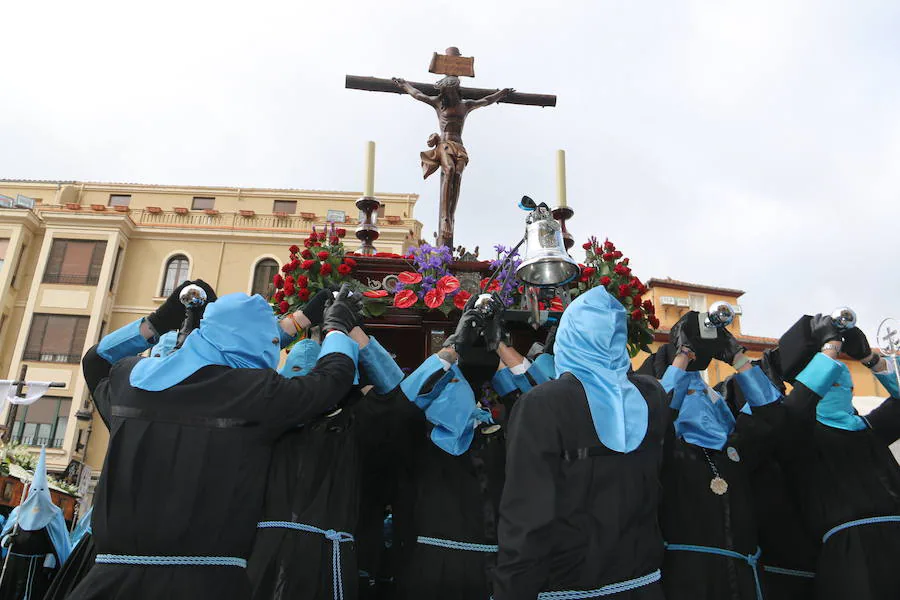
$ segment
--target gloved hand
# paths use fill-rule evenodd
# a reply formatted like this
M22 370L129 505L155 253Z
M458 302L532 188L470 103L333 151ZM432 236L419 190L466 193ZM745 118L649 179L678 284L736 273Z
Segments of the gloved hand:
M464 311L457 325L455 332L446 338L442 345L444 348L452 346L458 350L467 346L472 346L482 333L485 326L484 316L473 307L470 307Z
M323 323L325 307L329 300L334 298L333 291L329 289L323 289L310 299L306 306L301 311L310 322L312 326L317 326Z
M810 321L811 334L812 338L820 347L830 341L841 341L843 336L843 331L836 327L833 320L830 315L816 314Z
M844 330L842 349L845 353L856 360L862 360L870 356L872 352L868 341L864 333L858 327L854 327L845 331Z
M186 281L179 285L159 308L148 316L147 319L157 334L161 335L169 331L180 329L185 319L185 308L180 299L180 295L184 288L192 284L201 287L207 294L207 304L214 302L217 298L215 291L203 280L198 279L194 281Z
M719 330L717 344L718 342L718 349L714 356L718 360L730 365L734 363L735 358L738 353L744 352L747 350L739 344L736 339L725 327Z
M688 348L695 352L696 348L693 347L697 344L690 337L685 329L685 324L688 318L696 319L696 312L689 311L670 329L670 343L674 346L676 351L680 351L683 348Z
M496 351L502 341L509 346L509 335L506 330L504 317L505 307L500 296L494 293L491 300L492 305L491 310L491 317L486 321L483 333L488 351L492 352Z
M554 325L549 331L545 341L543 353L550 354L552 355L554 353L555 339L557 332L558 326Z
M346 334L357 326L362 315L362 298L361 294L350 295L351 291L348 284L343 284L336 299L332 293L326 304L324 311L322 328L324 333L332 331L339 331Z

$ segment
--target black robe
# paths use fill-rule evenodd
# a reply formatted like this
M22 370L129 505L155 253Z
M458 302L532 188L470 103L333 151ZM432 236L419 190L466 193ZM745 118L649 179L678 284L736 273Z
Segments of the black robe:
M72 551L68 558L54 578L52 583L43 600L63 600L69 595L93 567L96 555L96 551L91 532L86 532Z
M805 413L806 421L794 430L795 438L791 451L782 455L781 460L794 494L799 501L806 526L820 540L832 528L854 520L880 516L900 516L900 469L887 446L900 438L900 400L889 398L865 418L871 427L860 431L848 431L827 426L816 421L814 407ZM836 533L822 545L819 557L816 582L817 600L896 600L900 594L900 522L856 526Z
M443 548L416 542L419 536L476 544L497 545L497 516L504 479L505 449L505 427L480 425L468 450L459 456L453 456L438 448L428 437L430 427L421 411L408 400L404 412L405 433L400 452L404 458L397 497L393 504L397 574L397 598L404 600L487 600L491 595L490 573L496 561L496 553Z
M336 352L322 357L308 376L288 380L273 370L205 366L176 386L161 392L147 392L130 386L129 374L140 359L127 358L111 366L91 349L84 359L85 378L102 418L110 428L109 449L95 496L93 534L98 554L172 556L249 557L261 510L272 445L282 433L323 413L350 390L355 370L352 359ZM70 597L74 600L100 598L188 600L198 598L249 599L250 582L243 568L227 566L136 566L96 564Z
M0 600L20 600L27 597L31 600L42 600L60 566L60 562L47 530L43 528L36 531L18 531L15 536L9 554L5 559L6 569L0 589ZM53 555L57 560L52 568L44 567L47 554Z
M663 541L657 517L663 438L668 417L665 391L654 378L629 373L629 380L638 388L648 405L648 431L639 448L626 454L609 451L598 439L582 384L569 373L543 384L523 395L513 410L510 423L506 482L501 505L500 548L494 593L495 600L533 600L542 591L591 590L649 575L661 567L663 556ZM661 600L664 596L659 582L602 597L617 600Z

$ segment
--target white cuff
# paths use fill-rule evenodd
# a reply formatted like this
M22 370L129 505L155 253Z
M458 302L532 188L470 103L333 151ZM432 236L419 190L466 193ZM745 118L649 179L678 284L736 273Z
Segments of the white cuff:
M895 372L896 368L896 363L893 357L881 357L885 360L886 368L883 370L875 372L873 368L873 373L878 374L891 374Z
M451 367L452 366L450 362L445 360L445 359L438 357L438 358L442 365L444 371L448 371Z
M528 369L532 363L526 357L521 364L509 367L510 372L514 375L523 375Z

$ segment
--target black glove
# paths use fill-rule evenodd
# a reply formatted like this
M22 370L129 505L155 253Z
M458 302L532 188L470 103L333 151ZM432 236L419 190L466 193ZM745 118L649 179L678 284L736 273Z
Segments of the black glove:
M851 357L856 360L862 360L870 356L872 352L868 341L864 333L858 327L854 327L845 331L844 330L842 350Z
M720 328L718 336L718 340L719 348L713 357L727 364L732 365L737 354L747 350L739 344L734 336L726 328Z
M669 338L676 351L680 351L681 347L686 347L694 351L696 343L692 340L685 329L685 323L687 318L692 318L696 319L696 313L693 311L689 311L671 328Z
M329 289L323 289L310 299L306 306L302 310L302 312L310 322L312 326L317 326L323 323L325 307L329 300L334 298L333 291Z
M543 353L552 355L554 352L555 340L557 332L558 326L554 325L548 332L544 346Z
M339 331L346 334L358 325L362 312L362 296L358 294L350 295L351 290L348 284L344 284L341 288L338 297L334 299L333 292L325 305L322 328L324 333L332 331Z
M491 317L486 321L483 333L488 351L492 352L496 351L501 342L505 343L509 346L509 336L506 330L504 317L505 307L502 300L495 292L492 297Z
M215 291L203 280L198 279L194 281L186 281L179 285L159 308L148 316L147 319L157 334L161 335L169 331L180 329L185 319L185 307L180 300L180 295L184 288L190 285L196 285L202 288L207 296L207 304L214 302L217 298Z
M444 348L452 346L458 350L465 347L474 345L478 338L483 332L485 325L484 316L480 312L473 308L465 310L458 323L455 332L448 337L442 345Z
M841 341L843 332L835 326L833 319L830 315L817 314L810 320L811 336L815 343L820 347L831 341Z

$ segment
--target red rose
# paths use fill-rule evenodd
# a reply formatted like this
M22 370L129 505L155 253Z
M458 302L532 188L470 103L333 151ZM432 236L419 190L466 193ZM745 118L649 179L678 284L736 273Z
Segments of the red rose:
M330 274L332 271L332 265L328 263L322 263L322 264L319 271L320 275L324 276Z
M328 259L330 254L326 251L321 251L317 253L317 256L320 261L324 261Z
M633 301L633 305L636 307L640 307L642 302L642 298L639 294L634 296Z
M591 250L592 248L592 244L591 242L587 242L582 245L582 247L586 250Z
M308 285L308 279L306 276L302 275L298 275L296 279L296 283L297 287L302 288L306 288Z
M274 285L276 289L278 289L282 288L284 284L284 280L282 276L281 275L276 273L273 277L273 285Z
M338 228L335 232L338 237L341 238L345 237L346 233L346 230L342 228Z
M291 245L293 246L290 246L289 251L291 254L295 254L299 252L300 250L299 246L295 245Z
M606 240L603 246L608 252L612 252L616 250L615 245L607 239Z
M296 291L294 286L293 283L290 283L286 282L284 288L284 292L285 296L290 296L294 295L295 291Z
M338 245L340 242L340 238L337 237L337 236L333 236L329 238L329 243L332 245Z
M589 281L589 277L585 275L582 275L579 279L580 282L587 282Z
M611 282L611 278L607 276L603 276L602 278L601 276L599 283L603 286L608 286Z
M287 301L283 300L278 304L281 315L287 313L290 307L289 303Z
M450 275L447 275L438 280L436 284L436 289L440 290L444 294L449 294L459 289L460 283L458 279Z
M617 259L622 258L623 254L621 251L616 251L612 253L615 259ZM625 259L627 264L628 259Z
M355 260L351 258L347 257L344 258L344 263L354 268L357 264Z
M313 232L309 235L308 240L311 242L317 242L319 238L316 232Z
M654 311L654 307L653 304L651 300L644 300L642 304L643 308L647 311L651 313L655 312Z
M614 273L625 276L629 275L631 273L631 269L623 264L618 264L614 269Z
M424 301L427 307L434 309L442 305L445 299L445 294L437 288L434 288L425 294Z
M278 290L274 295L274 299L276 303L280 303L285 297L285 292L282 290Z
M631 319L635 321L638 321L642 319L643 315L641 310L640 309L636 309L631 312Z
M313 242L309 239L308 239L304 241L304 245L306 248L310 248L313 244Z
M403 309L412 307L418 300L418 299L414 291L406 289L397 293L394 297L394 306Z
M293 284L295 280L294 279L293 275L288 274L288 275L284 277L284 284L289 284L287 283Z
M398 278L401 283L408 285L416 284L422 282L422 275L414 272L405 271L398 274Z
M339 274L343 276L349 275L352 271L351 267L348 265L344 264L340 264L337 268Z
M658 318L654 315L649 316L649 322L652 328L656 329L660 327L660 322Z
M471 297L471 293L465 290L461 290L454 296L454 306L462 311L464 309L466 304Z
M310 250L309 249L305 249L301 254L302 258L307 260L312 259L312 254Z
M315 262L316 261L310 260L304 260L301 265L301 268L305 270L310 270L313 266Z
M310 290L307 288L301 288L297 293L298 299L302 302L309 300L310 296Z
M283 273L287 273L291 271L292 262L288 262L290 263L287 263L280 268Z
M596 268L592 267L585 267L582 272L582 276L590 277L596 272Z
M614 260L614 254L610 253L604 253L601 258L605 261L610 262Z
M624 298L629 297L631 292L631 288L627 285L625 284L621 284L618 289L620 298Z
M641 284L640 280L636 277L634 277L629 281L629 285L635 288L638 288Z
M363 292L363 296L371 298L381 298L386 297L390 294L385 290L370 290Z

